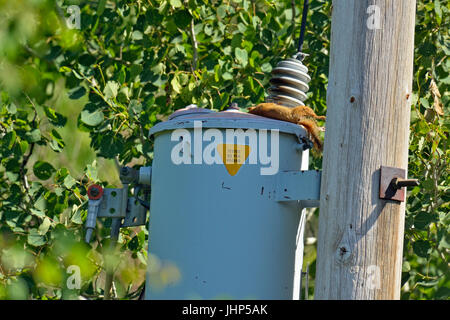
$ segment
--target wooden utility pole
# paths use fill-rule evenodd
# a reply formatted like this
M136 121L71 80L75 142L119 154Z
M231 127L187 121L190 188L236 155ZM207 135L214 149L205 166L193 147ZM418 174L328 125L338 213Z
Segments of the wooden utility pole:
M404 224L405 202L379 199L380 167L387 166L407 169L414 44L415 12L416 0L333 0L331 40L330 70L327 100L328 105L323 162L315 291L315 299L399 299L400 293Z

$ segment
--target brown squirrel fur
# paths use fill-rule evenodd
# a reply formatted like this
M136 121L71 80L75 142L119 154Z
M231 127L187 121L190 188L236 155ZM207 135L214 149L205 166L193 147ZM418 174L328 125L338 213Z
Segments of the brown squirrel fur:
M323 144L319 135L319 128L316 123L316 120L326 120L326 116L319 116L310 108L306 106L298 106L294 108L290 108L272 103L262 103L254 107L249 107L249 113L261 116L294 123L303 126L310 134L315 150L321 152L323 149Z

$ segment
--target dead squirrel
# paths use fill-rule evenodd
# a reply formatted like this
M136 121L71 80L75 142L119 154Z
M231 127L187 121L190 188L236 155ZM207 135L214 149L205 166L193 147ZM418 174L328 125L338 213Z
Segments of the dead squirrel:
M304 126L306 130L310 133L311 139L314 145L314 149L320 153L323 149L323 144L319 136L319 128L316 123L316 120L326 120L326 116L317 116L313 110L306 106L300 106L293 108L283 106L272 103L262 103L254 107L249 107L249 113L261 116L275 119L289 122Z

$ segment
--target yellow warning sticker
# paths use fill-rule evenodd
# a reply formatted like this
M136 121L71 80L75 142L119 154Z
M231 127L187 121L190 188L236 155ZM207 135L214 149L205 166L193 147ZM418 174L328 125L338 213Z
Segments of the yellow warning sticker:
M236 175L240 168L244 164L248 157L250 153L250 146L246 145L226 144L218 144L217 149L229 174L232 176Z

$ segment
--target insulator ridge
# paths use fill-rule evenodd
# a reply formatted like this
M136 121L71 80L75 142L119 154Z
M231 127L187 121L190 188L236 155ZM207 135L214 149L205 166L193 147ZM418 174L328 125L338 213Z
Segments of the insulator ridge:
M276 67L272 71L272 77L270 81L271 86L268 91L269 95L266 101L289 107L295 107L300 105L304 105L304 101L308 98L306 94L309 89L308 83L312 80L311 79L308 74L308 68L301 62L306 55L302 53L298 53L293 57L279 62Z

